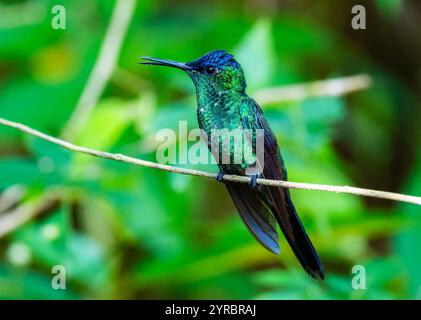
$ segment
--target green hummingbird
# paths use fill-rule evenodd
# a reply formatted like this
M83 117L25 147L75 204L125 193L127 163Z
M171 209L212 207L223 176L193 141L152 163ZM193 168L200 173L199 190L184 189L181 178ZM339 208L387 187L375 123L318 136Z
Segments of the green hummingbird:
M185 63L148 57L140 57L147 61L140 64L164 66L176 68L183 70L191 77L195 86L197 101L197 114L199 126L205 133L209 148L214 156L220 158L221 154L228 153L228 157L232 160L233 144L220 148L213 149L215 142L211 142L212 130L234 129L251 130L252 134L248 135L248 143L255 149L257 145L257 132L263 132L263 160L258 173L252 175L248 184L224 181L223 174L246 175L247 168L253 165L248 162L234 163L230 162L224 163L217 161L220 171L216 179L224 183L243 221L255 239L270 251L276 254L280 254L279 239L277 228L278 224L295 255L307 273L315 279L324 279L324 269L319 257L302 224L295 209L288 188L272 187L257 184L255 179L260 178L276 180L287 180L287 171L275 136L258 104L246 94L246 81L242 68L232 55L223 50L215 50L191 62ZM254 155L257 150L253 149Z

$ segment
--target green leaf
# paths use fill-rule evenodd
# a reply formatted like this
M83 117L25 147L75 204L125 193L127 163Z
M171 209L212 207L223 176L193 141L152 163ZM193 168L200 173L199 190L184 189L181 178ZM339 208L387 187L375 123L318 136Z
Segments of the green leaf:
M408 273L408 284L411 296L416 299L420 299L421 275L420 271L421 269L421 216L419 207L412 204L402 204L399 205L398 210L404 214L407 221L410 225L410 228L395 237L396 250L404 266ZM421 196L421 153L419 153L417 165L413 169L409 177L410 177L406 187L403 189L404 193Z
M103 101L94 109L87 122L77 136L75 140L78 144L101 150L108 150L120 138L123 132L133 121L137 115L137 110L140 105L140 101L136 100L125 102L118 99L108 99Z
M243 67L247 81L248 86L253 89L269 85L272 79L275 62L275 58L274 47L272 37L272 25L270 20L262 18L258 20L249 32L234 51L237 58Z
M0 159L0 189L4 189L13 185L18 184L28 185L45 188L46 186L60 183L62 180L55 171L48 170L48 172L42 172L38 163L30 160L15 158L9 159Z

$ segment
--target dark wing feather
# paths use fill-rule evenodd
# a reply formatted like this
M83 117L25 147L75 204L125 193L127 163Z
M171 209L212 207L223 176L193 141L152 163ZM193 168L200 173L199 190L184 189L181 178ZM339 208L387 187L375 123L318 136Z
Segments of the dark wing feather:
M279 245L279 237L276 230L276 220L268 208L260 198L258 193L253 190L249 185L245 184L226 181L225 184L237 209L239 212L241 217L245 224L257 241L270 251L278 255L280 250Z
M288 189L277 187L260 186L260 192L278 222L283 233L297 258L305 270L314 278L324 278L324 273L323 266L317 253L304 228L292 203ZM286 180L286 171L275 136L266 121L260 108L251 98L247 103L253 102L253 111L247 113L254 129L265 129L265 136L264 169L262 175L263 178L275 180Z

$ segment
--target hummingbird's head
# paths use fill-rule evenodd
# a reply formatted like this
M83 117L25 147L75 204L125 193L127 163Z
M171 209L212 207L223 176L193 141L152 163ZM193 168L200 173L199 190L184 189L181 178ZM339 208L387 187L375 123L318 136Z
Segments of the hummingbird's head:
M214 50L191 62L183 63L169 60L165 60L147 57L141 57L144 59L149 61L141 64L166 66L180 69L186 71L192 79L198 91L208 91L211 87L212 91L220 92L228 90L231 90L244 93L246 86L245 78L240 64L235 60L234 56L228 53L224 50Z

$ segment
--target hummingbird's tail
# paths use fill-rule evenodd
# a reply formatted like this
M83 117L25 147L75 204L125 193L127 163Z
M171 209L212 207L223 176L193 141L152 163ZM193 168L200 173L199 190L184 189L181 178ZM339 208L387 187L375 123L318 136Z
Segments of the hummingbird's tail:
M275 206L271 206L273 211L277 213L275 216L288 243L302 266L310 276L316 279L324 279L324 268L316 251L311 241L306 232L293 204L288 190L283 188L272 188L271 193L283 194L284 201L280 201L279 197Z
M247 184L226 181L224 182L233 201L243 221L256 240L262 244L268 250L276 254L280 252L278 235L276 231L276 222L278 222L283 233L298 260L307 273L315 279L324 278L324 270L319 258L296 212L287 190L279 187L262 187L258 193Z

